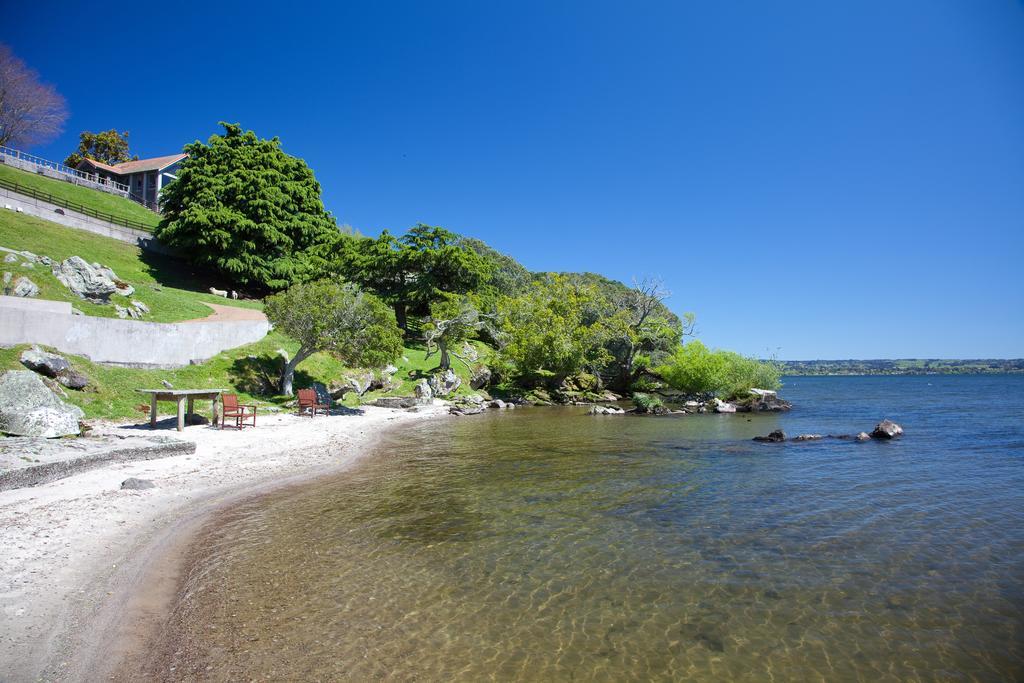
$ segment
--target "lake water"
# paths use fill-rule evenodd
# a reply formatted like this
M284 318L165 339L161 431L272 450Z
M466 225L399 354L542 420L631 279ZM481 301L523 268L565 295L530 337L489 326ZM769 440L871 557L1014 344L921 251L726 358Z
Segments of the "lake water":
M963 376L957 377L787 378L783 395L796 405L788 415L587 416L582 408L534 408L440 421L392 435L354 471L256 499L223 514L202 534L157 674L169 679L505 681L746 680L900 681L915 680L1022 680L1024 671L1024 376ZM903 424L907 434L896 442L753 443L751 437L782 427L788 434L867 432L884 416Z

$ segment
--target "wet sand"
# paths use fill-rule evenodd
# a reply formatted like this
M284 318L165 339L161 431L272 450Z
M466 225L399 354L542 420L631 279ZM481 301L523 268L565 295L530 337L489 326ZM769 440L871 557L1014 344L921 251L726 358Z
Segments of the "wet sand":
M177 588L177 559L210 513L254 494L342 470L370 451L373 443L385 430L444 415L447 409L438 405L414 413L367 407L361 413L312 419L289 415L261 416L258 428L238 432L199 426L187 428L179 437L197 442L196 454L148 461L115 464L47 484L0 493L0 666L6 680L102 680L115 672L117 663L127 656L129 663L154 627L162 622ZM139 491L120 491L120 483L131 476L151 480L157 488ZM107 425L103 432L138 434L138 425Z

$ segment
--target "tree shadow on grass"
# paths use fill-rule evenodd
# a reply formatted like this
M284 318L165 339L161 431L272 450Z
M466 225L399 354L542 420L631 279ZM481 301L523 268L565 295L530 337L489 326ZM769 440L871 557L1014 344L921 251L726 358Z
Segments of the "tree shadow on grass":
M238 390L253 396L269 397L278 395L279 381L284 361L280 356L261 355L263 356L248 356L235 359L228 370L228 374L232 384ZM293 385L303 388L312 385L314 379L306 371L296 369Z

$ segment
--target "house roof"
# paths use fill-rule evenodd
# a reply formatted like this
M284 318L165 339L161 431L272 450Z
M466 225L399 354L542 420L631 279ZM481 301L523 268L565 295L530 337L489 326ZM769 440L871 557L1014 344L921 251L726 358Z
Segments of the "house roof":
M141 172L160 170L177 162L187 157L187 154L180 153L178 154L125 162L113 166L91 159L84 159L82 163L87 163L97 169L120 175L126 175Z

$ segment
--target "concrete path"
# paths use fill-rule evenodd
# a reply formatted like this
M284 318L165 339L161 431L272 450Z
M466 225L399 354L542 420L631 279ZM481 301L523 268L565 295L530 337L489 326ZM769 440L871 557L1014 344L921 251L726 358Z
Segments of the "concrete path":
M267 321L266 316L259 310L202 302L203 304L213 309L214 313L203 318L199 318L183 321L183 323L239 321Z

